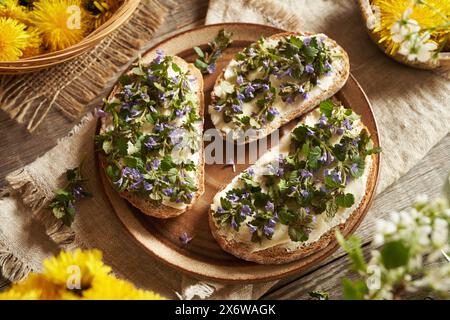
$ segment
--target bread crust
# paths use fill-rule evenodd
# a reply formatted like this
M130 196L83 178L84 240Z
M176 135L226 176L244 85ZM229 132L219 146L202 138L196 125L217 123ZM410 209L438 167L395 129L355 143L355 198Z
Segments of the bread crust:
M350 73L350 64L348 55L345 50L329 37L327 37L325 41L328 45L330 49L338 49L342 54L342 67L336 70L336 78L331 86L327 89L322 91L320 95L312 96L308 99L296 104L293 104L290 111L276 118L261 130L259 130L259 135L255 136L253 135L245 137L245 141L242 143L248 143L262 138L270 134L285 124L298 117L309 112L317 106L322 101L331 97L345 85ZM310 36L315 34L307 32L283 32L267 37L270 39L278 39L293 35L296 36ZM224 74L224 69L216 80L214 87L216 87L223 78ZM212 89L211 96L211 104L217 103L217 98ZM224 139L228 139L226 133L220 128L216 127L221 133ZM235 140L238 145L242 142Z
M166 219L178 216L189 210L204 192L204 151L203 140L200 144L199 154L200 154L197 170L196 179L198 189L195 193L190 204L188 204L185 208L181 209L174 208L163 204L158 204L151 200L140 197L127 191L120 192L119 195L125 199L146 215L158 218ZM184 66L190 71L190 74L194 76L198 82L198 90L197 94L199 101L199 113L202 123L201 127L203 131L204 119L204 108L203 77L200 71L192 64L177 56L173 56L173 60L177 65ZM107 120L106 117L101 119L101 123L100 134L106 130ZM100 152L99 158L103 168L106 168L106 157ZM115 96L119 88L117 85L112 91L108 98L108 100ZM143 61L148 60L148 57L144 56ZM111 183L110 179L107 180Z

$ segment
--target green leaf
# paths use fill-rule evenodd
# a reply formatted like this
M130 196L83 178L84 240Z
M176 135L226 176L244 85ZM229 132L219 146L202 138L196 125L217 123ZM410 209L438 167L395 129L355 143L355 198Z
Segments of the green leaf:
M410 248L401 240L394 241L385 243L381 250L380 250L382 262L387 269L394 269L399 267L404 266L408 263L410 256Z
M160 168L163 171L168 171L175 166L172 160L171 156L166 155L161 161Z
M196 47L193 48L196 53L200 58L204 58L205 57L204 53L201 48L200 48L196 46Z
M278 215L281 223L285 225L288 225L295 221L297 217L297 215L293 212L289 210L285 207L283 207L278 211Z
M354 205L355 200L353 194L349 193L345 194L338 194L336 198L336 204L340 207L345 208L349 208Z
M268 194L260 192L257 192L253 194L255 201L254 199L254 204L256 207L260 207L263 208L267 203L267 202L271 200L270 196Z
M363 280L351 281L350 279L344 278L342 281L343 289L343 293L344 299L349 300L364 300L364 297L368 290L367 286Z
M334 217L338 209L338 206L336 202L331 199L326 203L326 207L325 210L328 217Z
M358 271L365 272L367 266L361 250L361 242L359 238L353 235L349 237L346 241L342 234L336 229L336 238L341 247L346 251L353 264L353 270Z
M306 233L303 227L291 226L289 226L288 233L290 237L291 240L297 242L303 242L307 240L308 240L309 235Z
M339 188L343 186L339 183L333 180L334 179L330 176L326 176L324 180L326 187L332 189Z
M194 64L195 64L196 67L202 70L206 69L208 68L208 64L207 64L199 59L197 59Z
M123 159L124 165L131 168L135 168L141 170L139 171L144 171L145 165L142 159L135 157L128 156Z
M364 172L365 168L365 161L361 157L357 156L352 159L352 165L355 164L356 164L356 170L350 170L350 174L355 178L358 178L362 176Z
M180 73L181 71L180 67L176 64L174 63L172 63L171 66L174 71Z
M319 158L320 158L322 154L322 149L318 146L313 147L315 148L310 149L308 157L308 162L310 167L313 169L317 168Z
M224 210L230 210L232 208L232 204L231 203L228 199L224 198L220 198L221 206Z
M62 209L64 208L59 207L55 207L51 209L53 210L52 211L54 215L57 219L61 219L65 214L64 210Z
M302 147L302 151L303 155L307 158L308 157L310 152L310 148L309 143L304 143Z
M325 100L320 103L320 112L326 116L326 117L330 117L332 116L332 112L334 108L334 105L332 101L330 100Z

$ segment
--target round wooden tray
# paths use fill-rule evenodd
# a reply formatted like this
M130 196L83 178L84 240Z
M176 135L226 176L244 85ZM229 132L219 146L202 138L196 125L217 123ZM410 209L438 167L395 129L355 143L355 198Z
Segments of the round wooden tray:
M102 169L100 173L106 193L117 215L126 228L143 248L149 253L172 267L196 277L206 279L231 283L247 283L277 279L305 269L317 263L337 249L337 243L333 242L326 248L298 261L281 265L261 265L241 260L223 251L212 237L208 224L208 209L215 194L236 175L249 165L236 165L236 171L229 165L214 164L205 166L205 192L189 211L178 217L166 220L158 219L146 216L119 196L110 184ZM155 49L160 48L170 55L177 55L191 62L196 59L192 46L204 46L215 37L219 30L223 28L234 33L232 46L218 62L216 74L205 76L205 109L208 105L210 94L217 76L236 53L262 36L267 36L283 31L275 28L252 24L240 24L234 23L205 26L179 34L161 43L149 50L146 54L154 54ZM376 122L370 105L363 91L354 78L350 77L346 85L337 95L342 102L362 116L364 122L369 129L375 144L380 145ZM344 234L349 234L357 227L369 208L376 185L374 182L369 191L370 195L362 206L354 223L345 227ZM178 238L184 231L194 239L188 244L184 246ZM370 179L378 180L379 156L377 156ZM205 110L205 130L213 127L209 116Z

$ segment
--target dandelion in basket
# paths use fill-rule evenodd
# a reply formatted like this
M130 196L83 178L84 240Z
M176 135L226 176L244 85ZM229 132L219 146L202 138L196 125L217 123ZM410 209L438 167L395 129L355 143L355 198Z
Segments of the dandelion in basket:
M0 61L13 61L55 51L66 49L78 43L95 30L108 21L124 2L123 0L0 0L0 28L2 35L0 35Z
M101 300L105 299L112 300L160 300L164 298L152 292L138 289L129 282L114 277L111 273L111 268L103 263L102 258L102 253L97 250L82 251L78 249L72 252L61 252L58 256L46 259L43 263L43 273L32 273L25 279L18 283L12 285L10 289L4 292L0 293L0 300L70 300Z
M371 3L373 10L376 14L378 21L373 24L373 31L380 34L380 38L379 42L386 46L386 52L391 55L399 54L404 56L410 61L428 62L437 60L439 52L446 51L450 48L448 40L450 28L450 1L432 0L372 0Z

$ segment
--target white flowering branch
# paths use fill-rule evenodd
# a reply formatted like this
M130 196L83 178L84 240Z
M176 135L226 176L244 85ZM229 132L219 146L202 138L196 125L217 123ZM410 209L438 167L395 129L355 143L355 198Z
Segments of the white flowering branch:
M399 299L409 294L421 292L432 292L442 297L448 297L450 290L450 262L444 259L450 248L449 228L450 224L450 195L447 191L442 198L431 202L425 197L419 197L413 207L405 211L391 213L388 219L377 221L373 244L377 249L372 250L370 259L367 263L362 254L360 239L352 235L346 241L341 234L337 232L337 238L342 247L346 250L352 261L353 269L359 273L361 279L354 281L343 279L344 297L350 299ZM448 183L446 189L450 188Z

